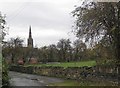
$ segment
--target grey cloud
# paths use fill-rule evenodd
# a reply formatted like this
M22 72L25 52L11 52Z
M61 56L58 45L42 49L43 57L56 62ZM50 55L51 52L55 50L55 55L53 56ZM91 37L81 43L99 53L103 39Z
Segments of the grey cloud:
M15 3L6 3L6 4L2 10L5 10L7 17L7 22L10 28L9 30L9 34L7 37L7 38L19 36L25 39L25 45L27 42L29 27L30 24L32 27L32 33L35 45L37 44L38 46L47 45L58 42L59 39L64 38L72 38L73 40L74 35L70 35L66 34L72 30L71 28L73 21L71 15L70 17L70 13L73 9L73 5L74 5L72 0L67 4L67 1L69 0L63 0L58 2L56 0L55 2L51 0L51 2L48 0L44 1L44 0L39 1L41 2L33 2ZM8 4L8 9L7 7ZM60 2L60 4L58 3ZM18 4L18 8L17 6Z
M29 3L27 7L26 5L22 12L18 14L21 14L19 15L18 15L12 19L10 20L14 20L10 23L12 24L16 24L16 25L20 24L21 21L23 25L24 24L26 25L30 24L34 26L37 26L45 28L43 29L48 28L46 29L50 28L60 28L65 30L66 27L66 29L70 27L68 26L67 25L71 23L69 19L70 19L69 17L69 13L70 12L66 13L60 9L55 7L54 5L53 7L51 3L51 5L49 4L46 5L45 3L42 4L38 3L40 4L36 3L30 3L30 5Z

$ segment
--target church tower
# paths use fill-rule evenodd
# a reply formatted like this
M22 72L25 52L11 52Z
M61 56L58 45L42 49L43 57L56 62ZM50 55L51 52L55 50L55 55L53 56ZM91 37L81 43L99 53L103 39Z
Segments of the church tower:
M28 47L34 48L33 47L33 42L31 30L31 25L29 28L29 34L28 43Z

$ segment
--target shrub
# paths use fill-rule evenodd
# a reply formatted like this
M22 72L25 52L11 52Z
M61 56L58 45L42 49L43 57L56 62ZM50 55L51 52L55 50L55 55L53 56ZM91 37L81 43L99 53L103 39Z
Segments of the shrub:
M4 59L2 59L2 86L8 86L9 84L8 69L8 67Z

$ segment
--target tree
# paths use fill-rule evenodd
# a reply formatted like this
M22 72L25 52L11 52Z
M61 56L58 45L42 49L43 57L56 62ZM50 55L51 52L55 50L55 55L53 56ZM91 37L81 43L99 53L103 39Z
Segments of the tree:
M112 58L115 58L114 55L112 47L110 45L108 46L109 45L104 45L104 42L101 41L101 43L96 44L93 49L94 55L95 60L96 58L97 64L113 64L115 63L112 63L114 59ZM109 62L110 63L108 63L108 62Z
M5 62L5 60L2 56L2 51L1 53L3 40L6 34L6 25L5 16L2 16L1 12L0 14L0 59L3 59L1 60L2 62L0 64L2 64L2 86L5 87L3 86L8 86L9 84L8 70L7 65ZM1 68L0 70L1 72Z
M23 49L22 48L23 44L23 40L18 37L16 38L11 38L8 42L7 40L6 44L3 48L3 56L6 57L10 57L12 59L12 63L14 63L17 59L18 58L24 57L23 56Z
M85 43L82 42L84 41L78 39L74 41L74 54L75 54L74 58L79 61L81 59L85 59L85 51L87 48Z
M47 46L44 46L40 48L39 51L39 61L44 63L48 62L48 55Z
M6 27L7 29L6 25L5 16L2 15L0 11L0 40L2 40L2 43L5 36L7 34Z
M52 44L53 45L49 45L48 48L48 57L49 61L55 62L53 61L58 61L58 51L56 45Z
M120 50L120 41L119 43L120 39L120 2L111 2L107 3L103 2L95 2L97 3L93 2L84 2L82 6L77 7L72 13L74 14L72 15L76 17L76 28L75 30L77 37L81 38L85 38L86 40L87 41L92 42L97 41L97 42L102 39L106 39L104 40L111 42L113 45L112 44L114 51L115 49L116 59L119 64L120 60L120 56L119 58Z
M15 48L16 47L22 47L23 45L23 40L19 37L15 38L11 38L9 42L8 40L8 45L9 45Z
M59 51L59 56L62 62L63 61L69 61L70 58L67 56L67 53L70 53L71 44L70 46L71 41L68 39L63 39L59 40L59 42L57 43L57 47Z

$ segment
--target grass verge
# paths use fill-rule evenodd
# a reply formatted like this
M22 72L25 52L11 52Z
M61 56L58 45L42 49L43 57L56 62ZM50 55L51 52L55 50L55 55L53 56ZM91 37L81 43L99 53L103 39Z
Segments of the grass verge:
M81 67L86 66L91 67L96 65L96 61L82 61L78 62L65 62L55 63L43 64L39 64L29 65L25 65L25 67L32 66L39 66L39 67L43 66L47 66L60 67L65 67L63 68L72 67Z
M100 81L102 80L96 81L92 81L84 80L80 81L72 80L66 80L66 81L58 83L52 83L47 86L116 86L116 84L106 81L102 81L104 80Z

